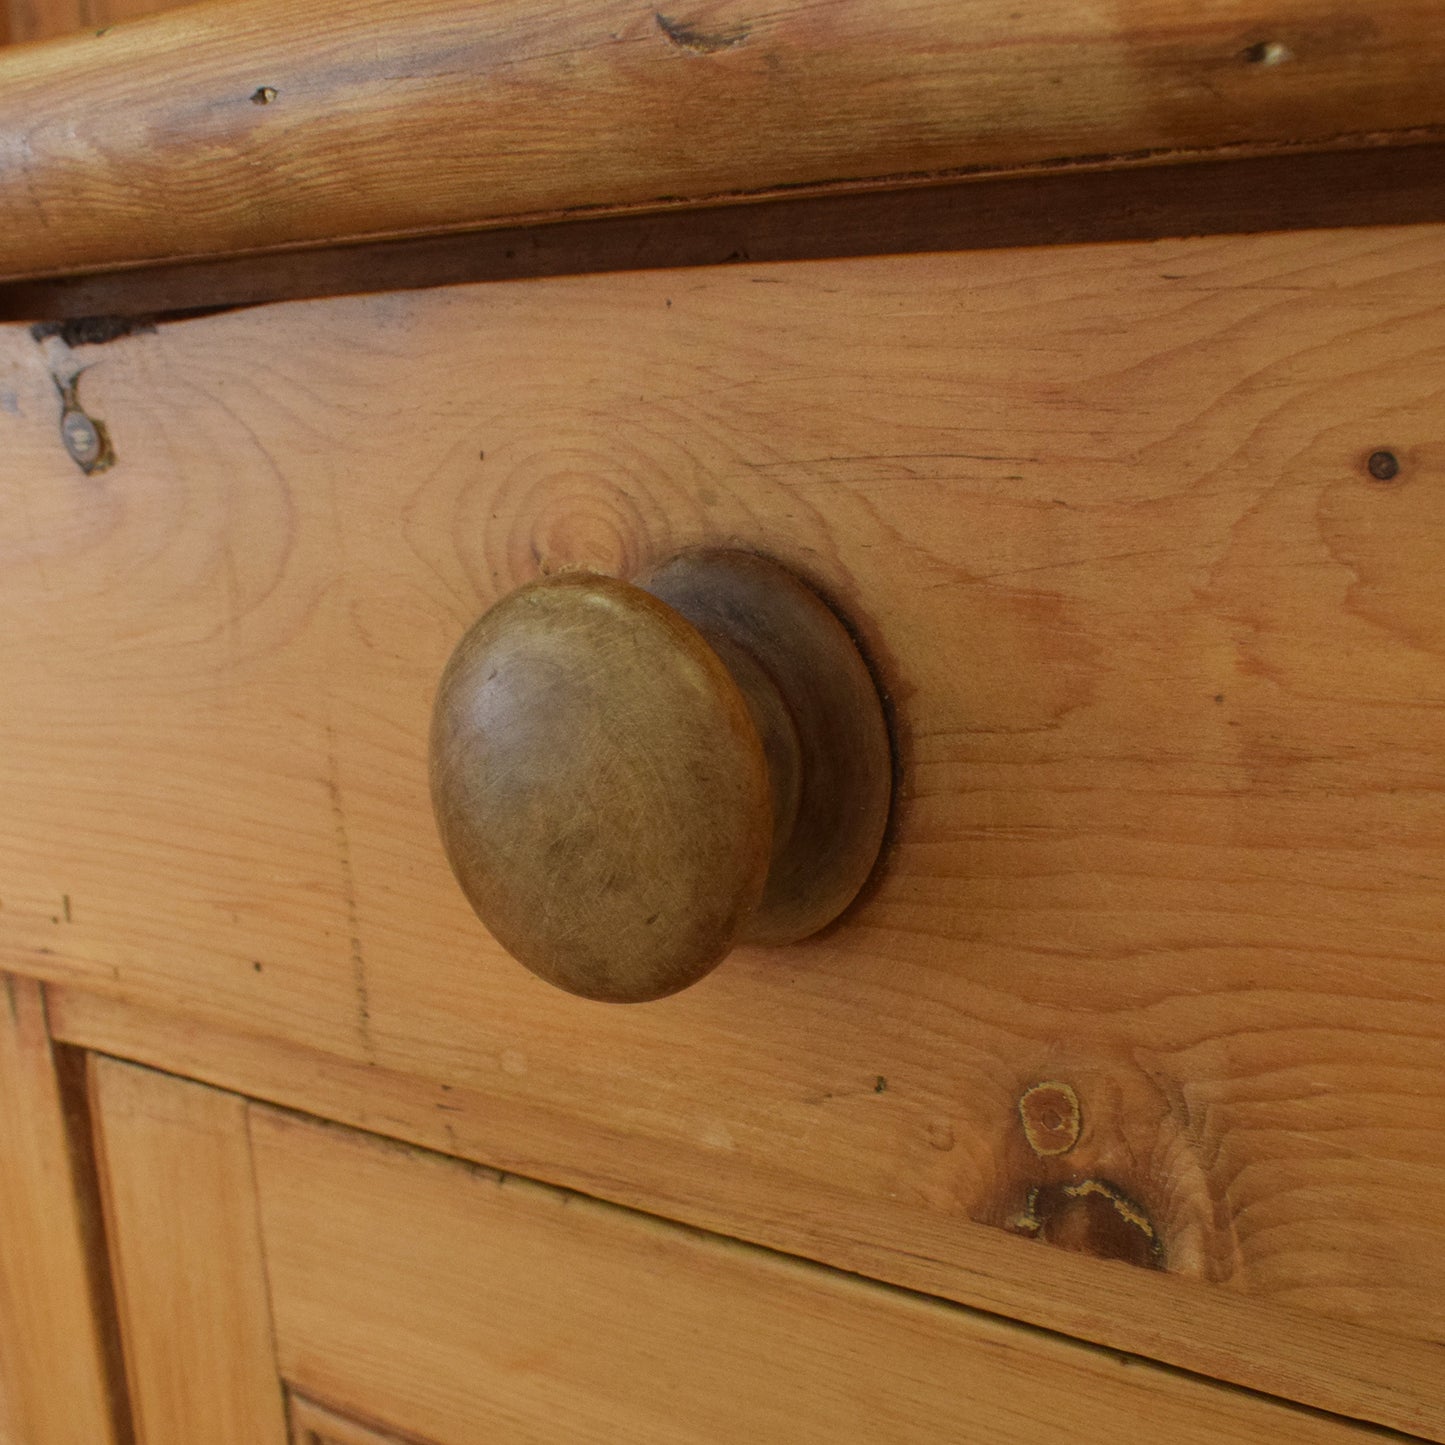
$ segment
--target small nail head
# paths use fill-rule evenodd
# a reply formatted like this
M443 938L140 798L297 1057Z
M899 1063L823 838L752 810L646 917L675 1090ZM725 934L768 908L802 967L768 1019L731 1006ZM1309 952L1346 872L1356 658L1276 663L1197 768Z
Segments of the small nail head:
M1396 455L1392 451L1382 449L1372 453L1368 460L1367 466L1371 477L1378 481L1392 481L1399 475L1400 464Z
M268 86L261 86L249 97L254 105L268 105L277 99L278 92L275 88Z
M63 410L60 427L62 440L68 453L87 476L106 470L114 464L115 456L105 424L93 419L82 410L72 405Z
M89 468L99 460L102 448L101 438L93 421L82 411L72 409L64 413L61 424L62 436L67 450L73 459L84 468Z

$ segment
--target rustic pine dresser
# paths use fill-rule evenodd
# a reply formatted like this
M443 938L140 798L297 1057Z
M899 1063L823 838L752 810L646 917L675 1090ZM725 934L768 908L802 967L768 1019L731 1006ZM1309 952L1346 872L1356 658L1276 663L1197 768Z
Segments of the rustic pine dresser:
M1445 12L1436 0L702 0L664 9L630 0L232 0L0 49L0 1440L7 1445L736 1445L1445 1439ZM750 557L818 604L854 682L878 716L883 768L823 790L842 805L814 842L871 837L857 875L792 942L753 926L782 849L689 863L794 806L726 638L708 654L641 583L677 558ZM588 589L662 630L659 657L572 649L601 708L584 734L547 684L528 696L516 745L557 763L497 795L456 844L429 754L446 660L483 613ZM580 918L613 954L636 952L614 892L690 868L689 927L709 887L732 900L689 987L641 1004L576 997L510 958ZM533 804L603 849L642 839L653 861L533 895L484 860ZM628 738L645 780L596 801ZM613 727L624 671L652 702Z

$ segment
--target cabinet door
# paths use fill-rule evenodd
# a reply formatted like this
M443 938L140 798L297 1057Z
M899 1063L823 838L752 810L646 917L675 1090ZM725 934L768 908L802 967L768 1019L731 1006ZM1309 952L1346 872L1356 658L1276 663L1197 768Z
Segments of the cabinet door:
M124 1335L140 1445L274 1445L367 1445L400 1440L439 1445L727 1445L740 1441L803 1445L936 1441L1028 1445L1065 1426L1074 1442L1166 1438L1184 1445L1267 1439L1325 1445L1368 1437L1361 1427L739 1243L275 1108L129 1064L97 1058L91 1073Z

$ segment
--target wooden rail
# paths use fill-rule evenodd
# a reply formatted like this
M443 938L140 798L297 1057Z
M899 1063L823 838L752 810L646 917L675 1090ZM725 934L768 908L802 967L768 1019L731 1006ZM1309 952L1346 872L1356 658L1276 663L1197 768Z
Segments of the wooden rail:
M80 273L170 261L811 191L924 183L967 175L1412 142L1445 136L1445 36L1436 0L1274 0L774 0L555 0L225 0L0 54L0 279Z

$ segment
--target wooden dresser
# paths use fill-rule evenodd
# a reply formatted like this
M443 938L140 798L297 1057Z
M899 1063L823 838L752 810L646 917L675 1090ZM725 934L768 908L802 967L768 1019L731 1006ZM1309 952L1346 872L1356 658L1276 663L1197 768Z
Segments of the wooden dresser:
M767 10L716 0L673 13L617 1L233 0L0 53L0 1146L0 1441L7 1445L820 1445L824 1442L1445 1441L1445 89L1445 17L1435 3L845 0ZM637 577L701 547L756 554L783 566L842 619L877 687L891 746L892 802L878 864L841 918L788 947L739 946L694 986L649 1004L603 1004L552 988L512 960L468 907L439 842L427 771L432 708L448 655L489 606L542 577Z

